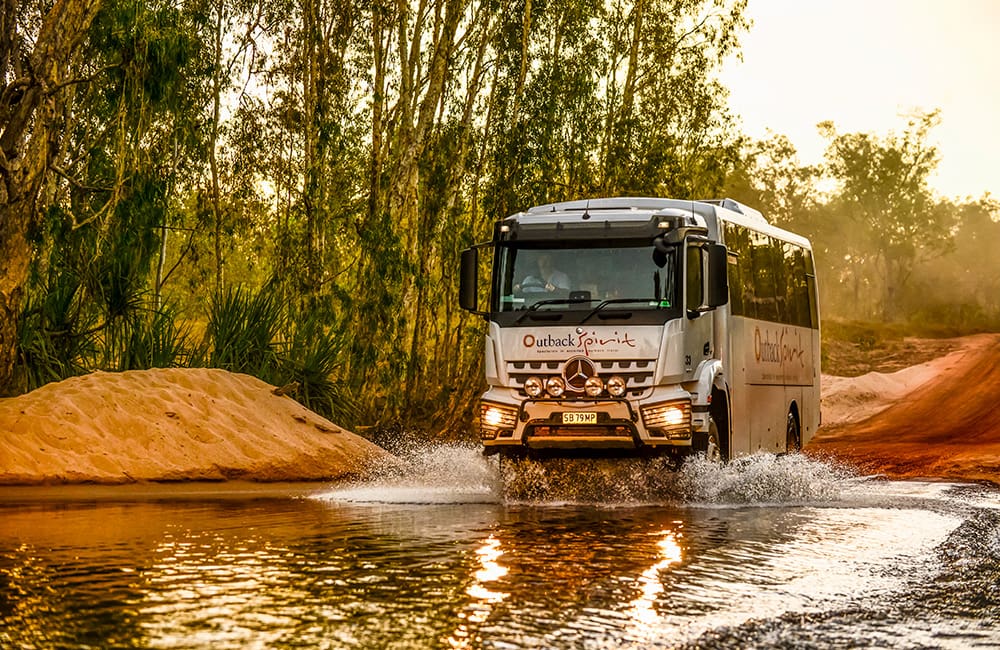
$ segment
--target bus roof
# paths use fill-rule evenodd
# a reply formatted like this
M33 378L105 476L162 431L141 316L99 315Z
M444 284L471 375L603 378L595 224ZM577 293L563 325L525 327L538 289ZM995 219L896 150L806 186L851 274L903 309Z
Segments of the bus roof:
M731 199L691 200L645 197L613 197L611 198L587 199L553 203L536 206L506 218L522 223L540 224L593 219L600 222L619 223L646 221L655 216L689 215L702 224L708 226L713 235L717 236L719 222L724 221L750 228L810 248L808 239L770 224L760 211Z
M611 198L589 199L546 204L533 207L526 211L512 216L522 218L583 215L597 213L604 218L618 216L644 219L654 213L680 213L692 215L699 215L707 219L718 214L720 209L741 215L748 221L764 226L769 224L762 214L757 210L731 199L695 200L684 200L664 198L638 197L615 197Z
M712 211L700 202L684 200L644 197L614 197L612 198L588 199L546 204L533 207L526 211L512 216L520 218L528 217L565 216L599 213L601 218L626 217L630 215L632 219L645 219L656 212L681 211L686 214L699 214L706 218Z

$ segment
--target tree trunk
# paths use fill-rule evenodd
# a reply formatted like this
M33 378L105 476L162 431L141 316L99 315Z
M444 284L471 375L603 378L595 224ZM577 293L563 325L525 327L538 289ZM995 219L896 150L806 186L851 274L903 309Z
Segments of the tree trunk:
M519 71L515 88L512 112L512 116L517 120L520 109L524 86L527 74L531 28L531 0L525 0L525 6L522 21L521 56Z
M36 214L36 202L52 153L59 150L60 127L55 123L61 113L57 102L66 99L71 91L60 91L91 22L100 6L100 0L57 0L43 20L32 54L28 76L11 80L0 94L0 124L4 125L0 134L0 393L7 394L14 392L14 367L17 354L17 324L32 253L27 237L28 229ZM12 16L5 16L4 21L11 27L15 24ZM12 7L12 3L4 3L5 14ZM16 53L5 52L4 56L16 57ZM18 39L5 37L6 41L14 43Z
M209 158L211 177L211 196L214 221L214 248L216 272L215 283L216 294L220 294L224 283L224 263L222 249L222 216L219 174L217 156L219 128L220 123L222 72L222 36L224 17L224 3L220 2L216 4L217 18L214 43L215 65L212 78L213 89L213 117L209 147Z
M372 10L372 38L374 77L374 88L372 102L371 127L371 150L369 172L369 191L367 215L367 223L372 224L376 223L376 218L380 211L381 197L381 189L383 133L383 112L386 85L385 78L386 70L384 36L384 14L387 10L380 4L376 3Z
M427 261L434 255L433 229L424 206L420 204L419 188L420 178L419 162L427 147L451 71L449 65L458 24L465 7L464 1L456 0L445 5L445 16L435 33L436 46L433 50L426 91L420 103L409 149L403 153L401 194L403 201L399 207L400 219L402 223L415 225L410 254L412 258L420 260L420 278L427 278ZM426 296L425 292L426 282L422 280L412 283L408 290L407 303L410 307L412 327L408 333L410 340L410 351L405 390L406 402L411 403L413 398L421 365L420 344L426 324L424 320Z

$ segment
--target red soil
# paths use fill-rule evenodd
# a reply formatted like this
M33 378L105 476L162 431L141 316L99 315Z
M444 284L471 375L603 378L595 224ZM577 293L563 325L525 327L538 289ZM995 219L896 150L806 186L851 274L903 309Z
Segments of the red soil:
M973 346L967 354L957 356L955 362L941 365L937 375L894 404L871 417L854 423L842 423L822 428L806 448L806 453L815 457L830 458L868 473L881 474L891 478L932 478L948 480L985 481L1000 485L1000 336L994 336L983 345Z

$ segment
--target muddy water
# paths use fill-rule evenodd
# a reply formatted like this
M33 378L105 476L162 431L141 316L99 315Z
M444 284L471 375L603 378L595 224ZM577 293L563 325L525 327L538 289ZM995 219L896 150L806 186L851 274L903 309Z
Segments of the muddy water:
M110 647L195 648L525 648L773 647L1000 648L1000 492L975 485L883 481L858 477L801 457L756 456L722 468L695 462L674 473L654 465L506 466L500 471L471 449L440 448L412 452L408 471L356 486L240 485L0 490L0 648Z

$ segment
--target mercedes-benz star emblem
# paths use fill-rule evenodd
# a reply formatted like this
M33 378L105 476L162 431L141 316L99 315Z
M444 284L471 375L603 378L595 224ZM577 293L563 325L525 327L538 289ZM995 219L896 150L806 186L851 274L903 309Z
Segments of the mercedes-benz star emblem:
M586 357L581 356L572 358L566 362L563 368L563 375L568 388L576 392L583 392L587 379L597 375L597 368L593 361Z

